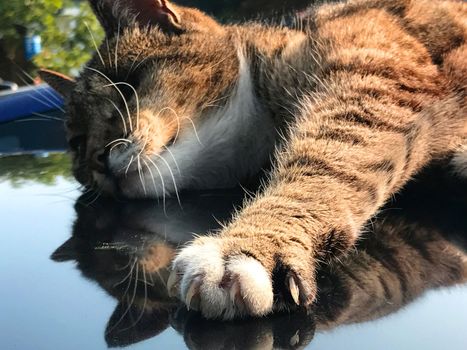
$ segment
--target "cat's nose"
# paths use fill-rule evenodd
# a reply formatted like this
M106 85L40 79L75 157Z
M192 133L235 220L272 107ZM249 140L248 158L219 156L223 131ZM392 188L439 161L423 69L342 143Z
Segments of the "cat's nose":
M91 169L100 173L105 173L107 169L107 162L108 156L106 151L104 150L98 150L93 153L90 163L90 165Z

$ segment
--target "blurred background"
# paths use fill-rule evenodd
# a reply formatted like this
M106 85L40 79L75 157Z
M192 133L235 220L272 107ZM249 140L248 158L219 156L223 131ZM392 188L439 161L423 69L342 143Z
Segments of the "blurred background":
M70 75L77 75L80 67L89 59L93 48L91 32L98 43L103 37L103 33L87 2L78 0L9 0L0 2L0 79L21 85L32 82L28 75L35 78L37 67L45 67ZM249 19L288 13L304 7L312 1L309 0L291 0L287 1L273 0L259 0L255 1L239 0L180 0L175 3L199 8L215 16L221 21Z

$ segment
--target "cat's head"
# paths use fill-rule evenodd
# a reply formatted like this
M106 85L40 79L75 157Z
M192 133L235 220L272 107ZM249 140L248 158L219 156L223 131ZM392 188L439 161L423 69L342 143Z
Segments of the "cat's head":
M226 108L227 100L236 86L241 62L230 33L213 19L197 10L174 5L164 0L134 0L124 1L102 0L90 0L91 5L106 33L105 38L91 60L83 69L76 81L50 71L41 71L42 78L66 98L67 114L66 121L67 135L73 159L74 174L81 183L108 192L119 192L131 197L160 197L165 192L174 192L177 183L182 188L184 179L179 172L190 173L190 167L196 166L197 158L209 144L203 144L201 137L203 123L221 110ZM216 135L204 135L206 143Z

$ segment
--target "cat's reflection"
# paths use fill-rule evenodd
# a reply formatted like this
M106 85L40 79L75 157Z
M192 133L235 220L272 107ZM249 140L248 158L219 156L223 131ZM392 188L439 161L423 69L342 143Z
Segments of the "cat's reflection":
M451 186L453 196L446 196L450 186L442 187L437 179L433 185L413 186L391 207L386 208L368 228L368 232L351 254L322 268L319 274L319 296L315 308L310 311L298 310L261 319L252 319L234 322L205 321L195 312L187 310L168 296L165 287L171 260L179 246L192 239L194 235L220 228L220 223L228 219L235 206L241 205L243 190L192 193L182 197L182 206L175 200L120 203L107 199L101 199L89 204L85 195L76 203L77 217L71 238L55 251L52 258L58 261L75 260L84 276L95 281L119 302L106 328L106 340L109 346L124 346L155 336L170 326L182 334L188 347L192 349L253 349L298 348L310 343L315 331L334 328L339 325L367 321L395 312L428 289L460 283L467 281L467 256L465 252L467 233L466 202L458 198L467 198L467 193L459 193L459 187ZM436 193L441 189L442 195Z

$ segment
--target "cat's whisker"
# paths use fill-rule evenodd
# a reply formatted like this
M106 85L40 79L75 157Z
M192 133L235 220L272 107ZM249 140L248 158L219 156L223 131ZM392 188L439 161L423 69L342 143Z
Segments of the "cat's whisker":
M140 162L141 156L143 153L145 149L148 142L148 138L146 138L145 141L137 155L137 157L138 165L137 163L138 169L138 173L140 170ZM141 173L140 175L140 177L143 187L144 190L145 186L141 177Z
M120 35L120 29L121 23L119 18L117 30L117 35L115 49L114 56L115 71L118 76L118 51Z
M90 193L92 197L88 200L90 201L83 201L85 200L80 201L80 203L87 207L91 206L94 202L95 203L100 196L100 192L98 191L94 191L96 190L92 188L86 192L85 193L85 194L89 194Z
M124 130L124 134L125 136L128 135L128 131L125 119L122 112L121 111L115 103L110 99L106 98L112 105L115 108L119 114L119 115L121 118Z
M134 159L134 156L132 155L128 164L126 167L125 172L125 176L127 176L129 169Z
M181 128L180 118L177 112L173 109L169 107L165 107L158 111L157 115L156 113L156 118L158 118L163 111L168 110L172 112L175 116L176 117L175 119L177 123L177 130L173 143L175 143L179 136Z
M44 95L40 94L44 99L45 101L42 100L32 95L29 95L29 97L38 102L49 108L51 107L59 109L61 112L66 113L64 109L46 97ZM47 102L49 103L46 103Z
M173 172L169 164L164 157L158 154L155 155L155 156L162 160L165 164L169 171L171 175L174 186L175 193L180 207L182 207L180 199L176 182Z
M7 122L8 123L19 123L33 121L42 121L47 122L58 121L58 120L62 121L62 120L58 118L56 119L51 118L47 118L40 116L37 117L39 118L24 118Z
M181 125L179 117L177 115L176 119L177 125L177 131L174 138L173 143L174 144L178 139L180 133L181 127Z
M159 271L159 270L154 271L156 272L162 284L164 285L165 289L167 289L167 284L166 282ZM151 275L148 276L150 277L152 282L154 283L154 281Z
M139 104L139 96L136 90L131 84L124 82L116 82L115 85L123 85L127 86L132 89L133 92L135 96L136 102L136 128L138 128L139 122L140 109ZM111 85L106 85L103 87L107 87L112 85L114 84L109 84Z
M45 119L53 121L59 121L64 122L64 119L62 118L51 116L35 112L31 113L31 114L42 118Z
M127 145L127 143L123 142L119 142L117 143L110 148L109 152L109 156L111 156L114 149L119 146L122 145Z
M94 46L98 55L103 66L104 67L105 67L105 63L101 54L96 43L94 36L87 22L85 20L84 23L90 35Z
M142 160L148 170L150 174L153 185L156 195L157 198L159 202L159 199L158 190L156 185L154 175L150 167L144 158L142 158Z
M59 102L57 99L55 103L51 98L50 98L44 94L41 90L37 89L36 92L49 104L47 104L43 101L32 95L29 95L31 98L47 106L51 106L58 109L64 113L65 113L65 110L58 104ZM30 84L27 80L20 76L18 76L21 81L26 85L30 85ZM22 73L28 77L29 79L33 80L33 78L27 73L23 71ZM51 94L49 96L53 96L55 100L57 98ZM49 90L44 90L47 91Z
M178 171L179 175L181 175L181 171L177 161L173 153L169 148L170 147L164 146L163 147L169 154L173 160L176 167L177 169L177 173Z
M108 39L106 36L105 41L106 39L106 43L108 58L109 64L112 69L112 63L110 51Z
M137 168L139 177L143 190L144 194L147 195L147 193L144 181L142 172L141 167L140 155L138 155L137 158Z
M187 119L191 124L197 140L202 147L203 145L199 137L195 124L192 119L187 116L184 116L183 119Z
M86 67L84 68L95 72L103 77L109 82L111 86L112 86L116 89L123 100L129 120L130 130L133 131L131 120L131 116L128 104L126 99L123 93L122 92L114 82L106 75L97 69L90 67Z
M162 175L159 169L155 163L150 157L146 156L146 159L152 164L159 175L159 176L161 180L162 191L163 209L165 216L167 217L166 207L165 188L165 183Z
M98 189L97 194L93 200L91 202L87 203L87 205L88 207L95 203L100 197L102 194L102 189Z
M133 72L133 69L134 65L140 56L142 52L141 50L135 58L134 58L132 63L125 78L125 80L128 80L129 75Z
M84 192L83 190L82 195L85 195L91 192L92 190L93 192L93 189L89 187L88 188L84 188ZM83 186L80 186L80 190L81 188Z
M134 66L134 71L135 71L144 63L149 59L152 57L149 56L145 58L139 62L136 66L135 68Z
M152 273L148 273L148 276L151 282L151 285L153 286L157 285L156 284L153 278ZM157 270L154 272L157 273L159 276L160 277L159 271ZM164 282L163 284L165 285ZM163 282L162 280L161 282Z
M116 139L110 142L106 145L105 144L105 148L106 148L111 145L117 142L130 143L128 144L134 143L130 140L125 138L118 138L120 139Z
M48 90L36 90L38 94L42 97L54 107L65 113L65 111L60 105L62 102L59 98L50 91ZM23 74L29 79L30 79L32 83L35 79L25 71L24 70L20 68L21 73ZM27 85L31 85L28 81L19 75L18 74L19 80L20 78L22 82ZM36 100L42 103L44 103L44 102L37 99ZM47 93L47 95L44 94Z

